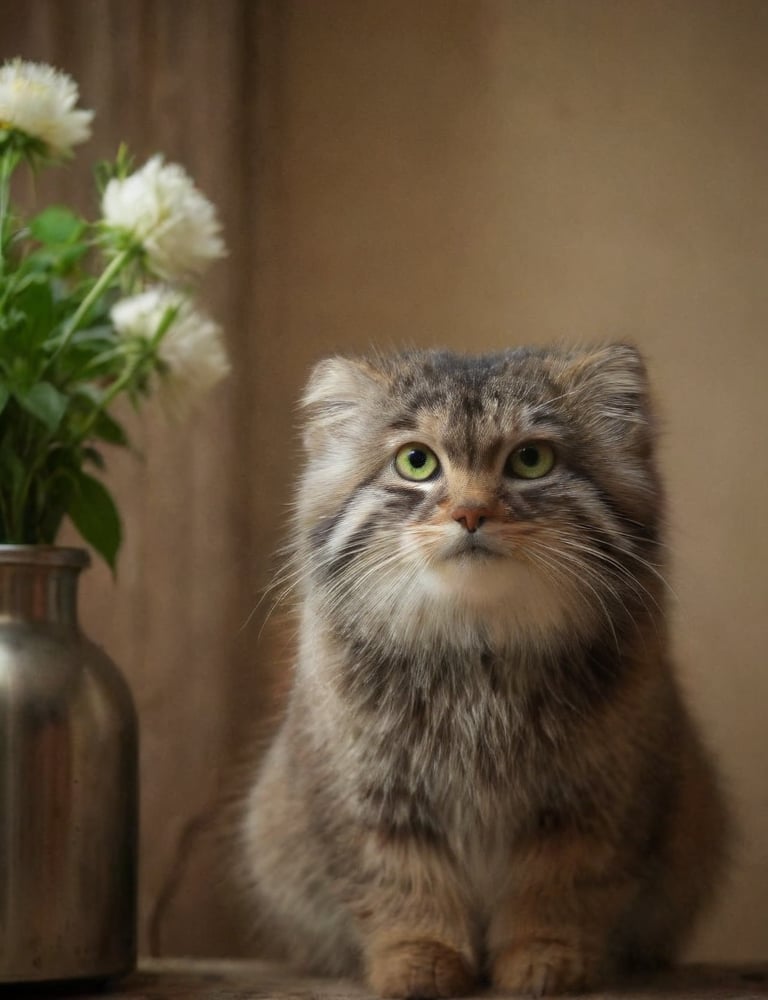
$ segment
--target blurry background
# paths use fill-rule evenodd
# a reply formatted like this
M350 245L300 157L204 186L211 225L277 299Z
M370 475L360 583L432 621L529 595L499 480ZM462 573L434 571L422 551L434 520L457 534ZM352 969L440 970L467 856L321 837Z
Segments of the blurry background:
M93 138L71 166L39 179L40 198L56 192L95 210L88 167L125 139L141 161L157 149L183 163L221 212L231 253L208 281L206 303L226 328L234 372L188 425L172 427L154 413L134 430L145 457L113 456L109 476L126 521L118 583L99 565L84 580L83 624L126 670L142 719L142 946L166 953L236 954L246 948L245 922L231 907L225 885L227 809L235 774L274 706L288 657L279 627L261 628L270 602L256 606L281 537L297 463L294 404L312 360L328 352L408 343L478 351L525 343L625 338L640 344L649 360L664 421L662 459L669 490L675 630L682 680L720 761L741 829L731 882L694 945L699 958L768 958L767 608L768 510L768 3L757 0L90 0L1 0L0 54L51 62L80 83L83 106L97 110Z

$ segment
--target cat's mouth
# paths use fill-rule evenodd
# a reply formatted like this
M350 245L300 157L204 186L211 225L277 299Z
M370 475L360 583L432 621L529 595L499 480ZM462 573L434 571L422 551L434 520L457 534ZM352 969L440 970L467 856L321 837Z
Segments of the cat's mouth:
M504 553L499 550L487 541L475 534L467 534L466 536L451 543L444 551L444 557L451 560L456 559L482 560L503 558Z

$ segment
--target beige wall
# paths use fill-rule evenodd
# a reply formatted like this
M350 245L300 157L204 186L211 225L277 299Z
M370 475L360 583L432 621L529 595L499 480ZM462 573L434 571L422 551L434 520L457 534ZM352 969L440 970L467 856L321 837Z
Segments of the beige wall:
M186 823L205 812L263 709L278 642L268 630L260 636L263 606L243 629L279 538L295 470L294 402L311 360L328 351L405 343L482 350L522 343L619 337L635 340L649 357L664 423L662 458L668 484L677 645L683 681L719 759L742 831L729 889L697 940L695 954L708 957L768 957L767 609L768 410L764 386L768 352L768 8L762 0L248 0L75 3L83 32L56 35L56 5L37 1L45 17L2 40L10 55L21 43L85 76L87 99L109 113L108 129L147 150L157 147L185 160L223 210L233 253L211 284L209 300L227 323L237 374L186 433L147 423L147 465L113 462L129 532L116 592L99 569L91 574L86 618L132 677L144 721L144 914L157 898ZM236 925L208 915L216 890L211 848L192 826L178 891L165 912L162 946L171 950L235 950Z

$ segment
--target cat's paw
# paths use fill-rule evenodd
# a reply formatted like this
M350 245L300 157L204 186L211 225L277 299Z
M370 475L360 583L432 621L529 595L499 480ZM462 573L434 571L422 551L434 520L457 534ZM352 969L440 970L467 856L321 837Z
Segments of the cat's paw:
M372 956L369 972L369 985L380 997L432 1000L439 998L468 996L475 986L475 978L466 960L455 950L437 942L428 940L399 942Z
M494 988L500 992L537 997L568 993L580 993L594 988L600 980L601 967L598 958L571 944L554 941L530 941L523 944L511 945L497 955L492 964L491 975Z

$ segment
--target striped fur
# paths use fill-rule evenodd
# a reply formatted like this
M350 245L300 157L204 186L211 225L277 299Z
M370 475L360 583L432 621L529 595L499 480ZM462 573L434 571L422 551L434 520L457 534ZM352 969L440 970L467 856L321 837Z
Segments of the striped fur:
M710 765L681 702L667 653L661 489L654 463L654 426L644 365L633 347L611 345L582 351L524 350L472 358L437 351L323 362L315 369L305 394L307 464L298 493L294 560L287 577L299 599L300 650L286 719L251 788L241 826L248 878L266 922L293 962L317 971L366 975L372 988L384 996L460 996L486 977L503 991L537 994L591 988L628 965L673 959L716 882L724 856L725 818ZM550 443L556 456L554 468L540 479L516 479L507 463L511 452L530 441ZM423 483L399 477L393 456L411 441L431 447L441 463L437 476ZM475 532L457 516L466 508L485 512Z

